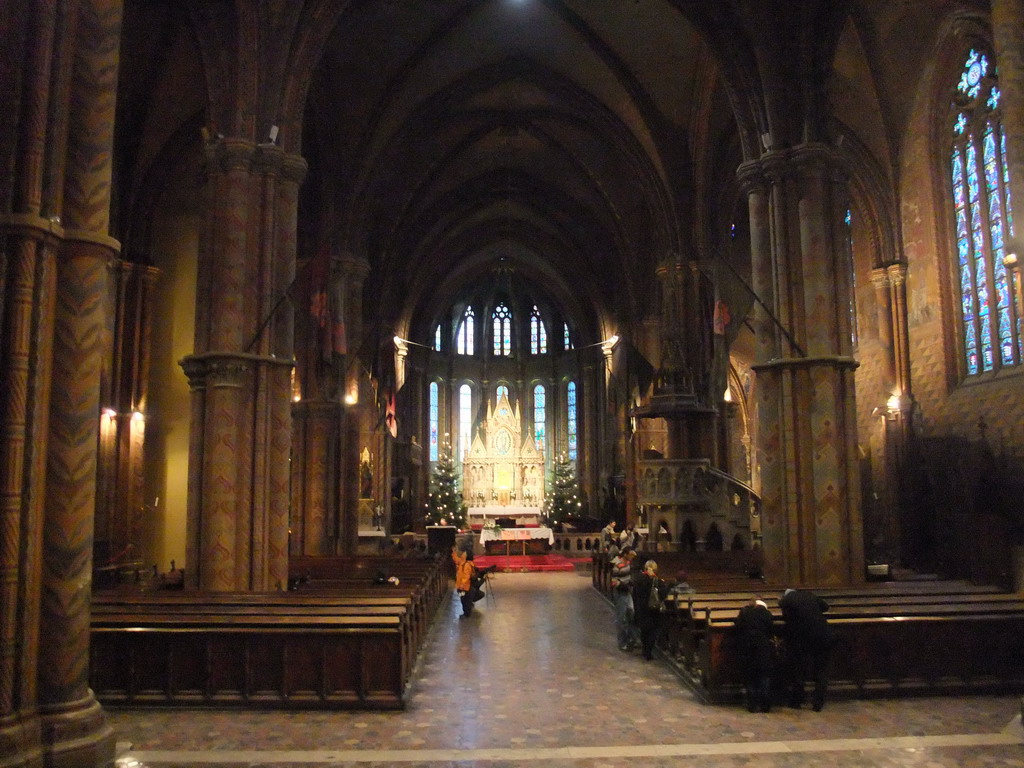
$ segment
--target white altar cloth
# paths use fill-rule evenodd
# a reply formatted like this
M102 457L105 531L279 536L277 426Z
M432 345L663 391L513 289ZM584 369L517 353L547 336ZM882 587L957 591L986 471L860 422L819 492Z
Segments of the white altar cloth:
M520 541L536 539L547 539L550 546L554 544L554 536L552 528L542 527L533 527L531 528L504 528L500 529L490 528L483 528L480 532L480 543L484 544L489 541Z
M539 517L541 513L540 507L516 506L510 506L490 506L476 507L472 506L468 507L468 515L471 517L481 517L485 518L494 517L508 517L512 518L527 517Z

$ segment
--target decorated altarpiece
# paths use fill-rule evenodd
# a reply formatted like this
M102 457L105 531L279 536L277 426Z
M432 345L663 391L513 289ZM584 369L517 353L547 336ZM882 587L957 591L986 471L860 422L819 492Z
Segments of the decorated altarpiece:
M509 514L514 509L534 508L537 514L543 501L544 477L544 456L531 433L523 437L521 414L518 403L513 405L503 391L493 406L489 404L486 419L479 425L469 451L463 456L463 493L472 518Z

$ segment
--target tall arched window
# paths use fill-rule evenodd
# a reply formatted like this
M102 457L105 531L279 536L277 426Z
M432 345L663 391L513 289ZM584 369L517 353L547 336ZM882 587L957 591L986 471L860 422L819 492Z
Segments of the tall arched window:
M471 307L467 307L465 311L457 333L456 342L456 350L459 354L468 355L474 355L474 314Z
M504 303L500 303L495 309L492 316L493 326L493 345L494 355L499 356L507 356L511 354L511 333L512 317L509 309Z
M471 446L472 416L472 395L471 388L468 384L464 384L460 387L459 394L459 437L458 460L459 462Z
M569 460L575 461L577 457L577 394L575 382L569 381L567 388L567 422L568 456Z
M442 325L438 324L435 330L434 341L434 351L442 351L442 333L441 326Z
M534 389L534 430L536 446L538 450L543 454L545 446L546 426L546 394L544 385L537 384Z
M964 359L969 376L1020 363L1024 337L1019 308L1013 298L1014 289L1005 262L1005 242L1014 232L1009 187L1009 173L1005 159L1005 138L1001 124L1000 97L995 70L985 52L971 50L966 59L954 95L955 114L952 127L951 171L961 303Z
M502 384L497 386L495 396L495 401L500 400L503 395L507 398L509 397L509 390L507 385Z
M573 349L568 323L563 323L563 346L564 350L569 350Z
M530 323L531 355L547 354L547 339L546 330L538 308L535 304L531 310Z
M438 461L438 442L439 420L439 388L437 382L431 382L429 386L429 460L434 462Z

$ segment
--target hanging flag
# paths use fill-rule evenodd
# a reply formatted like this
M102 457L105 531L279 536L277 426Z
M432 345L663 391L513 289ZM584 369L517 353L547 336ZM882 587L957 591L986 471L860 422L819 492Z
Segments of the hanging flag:
M397 422L395 396L394 390L389 386L386 391L385 398L385 422L390 433L393 438L397 438Z
M333 299L331 309L332 322L331 334L332 344L331 348L334 354L341 355L347 354L347 340L344 305L342 298L342 285L333 285L330 295Z
M718 335L725 335L726 326L731 322L731 316L727 304L721 300L717 300L714 307L713 324L714 333Z
M313 335L315 347L315 359L330 362L333 349L331 313L330 288L330 246L325 243L313 256L308 267L309 310L313 326Z

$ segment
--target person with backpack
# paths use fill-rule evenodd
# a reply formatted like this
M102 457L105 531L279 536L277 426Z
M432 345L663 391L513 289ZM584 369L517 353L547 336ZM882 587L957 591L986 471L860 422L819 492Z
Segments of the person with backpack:
M651 660L661 625L661 617L669 585L657 575L658 566L655 560L649 560L645 563L643 571L634 581L633 600L636 620L640 633L642 655L645 660Z
M473 550L459 550L457 546L453 546L451 554L456 570L455 588L460 598L463 612L459 618L465 618L472 614L474 603L485 597L481 586L485 575L497 569L493 565L481 571L475 567Z
M473 588L473 582L476 575L476 568L474 562L474 556L472 550L460 550L457 546L453 546L451 553L455 568L455 588L462 604L462 613L460 618L465 618L472 614L474 601Z

